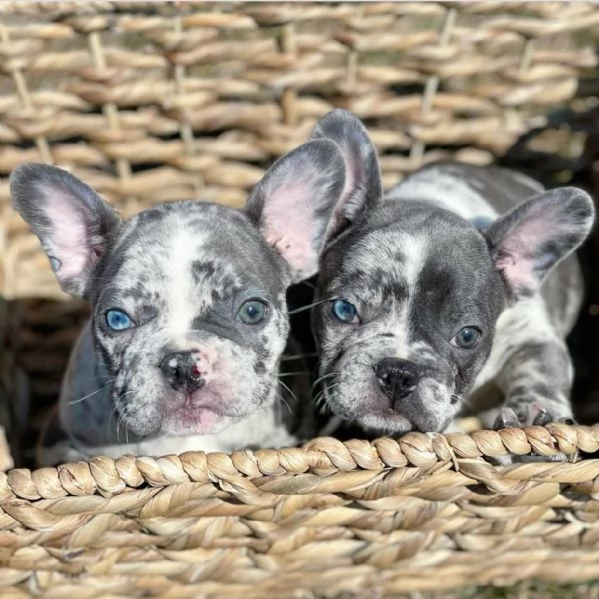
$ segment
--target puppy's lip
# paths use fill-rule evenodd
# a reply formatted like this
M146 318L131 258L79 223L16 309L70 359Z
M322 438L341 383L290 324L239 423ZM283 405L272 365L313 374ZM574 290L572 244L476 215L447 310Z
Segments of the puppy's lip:
M162 426L163 432L170 435L212 434L215 430L221 426L226 417L206 406L196 406L184 405L175 410L169 412L165 415Z
M370 428L382 428L394 433L405 433L410 431L414 428L412 422L406 417L390 409L385 409L371 410L366 414L364 414L357 418L358 422L363 426Z
M183 393L177 393L176 403L174 402L170 406L167 404L164 410L166 419L173 416L189 417L193 419L201 417L200 413L209 413L219 420L226 419L236 419L243 416L236 413L231 413L223 408L223 398L219 396L209 395L200 390L191 394Z

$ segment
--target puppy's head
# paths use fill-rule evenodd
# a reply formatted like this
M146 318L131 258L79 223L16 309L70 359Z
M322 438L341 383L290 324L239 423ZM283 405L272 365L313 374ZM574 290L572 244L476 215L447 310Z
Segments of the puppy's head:
M320 375L327 404L337 414L381 434L401 434L410 430L442 431L458 413L464 396L490 354L496 321L505 306L535 294L551 269L583 242L592 225L594 212L591 198L581 190L568 187L542 193L504 215L483 232L452 212L418 201L381 203L378 181L373 183L378 195L369 206L362 192L362 208L353 212L351 226L340 234L333 233L320 263L317 304L312 315L321 360ZM355 148L345 163L362 172L345 180L368 180L366 166L356 159L359 149L364 154L364 131L357 137L346 128L343 148Z
M345 173L343 159L332 141L311 141L276 162L252 192L243 211L216 204L190 201L163 204L123 221L91 188L63 170L43 164L23 165L14 171L10 180L13 204L38 236L62 288L71 295L89 298L92 305L92 322L96 353L107 374L117 412L128 429L139 435L213 434L275 400L278 368L289 328L285 296L287 286L314 273L332 208L343 188Z

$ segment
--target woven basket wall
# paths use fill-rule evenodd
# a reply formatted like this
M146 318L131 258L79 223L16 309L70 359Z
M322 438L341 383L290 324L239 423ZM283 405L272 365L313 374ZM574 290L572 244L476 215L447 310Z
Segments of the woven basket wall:
M599 194L599 69L599 8L589 3L522 2L297 4L293 3L0 2L0 289L1 373L0 418L11 446L10 456L0 443L0 470L28 463L39 424L56 395L68 352L88 309L63 297L36 240L10 208L7 176L22 162L43 160L68 169L94 187L126 215L161 201L197 197L238 206L275 158L306 140L316 120L334 106L349 108L366 123L379 152L386 187L426 161L449 156L480 164L498 162L525 170L548 184L573 182ZM425 591L462 594L468 585L509 585L533 578L549 584L580 582L579 597L599 596L591 581L599 579L599 458L599 427L551 425L520 430L474 432L470 435L413 435L374 442L317 439L304 448L224 454L104 459L40 470L14 469L0 475L0 597L307 597L385 597ZM582 253L590 291L572 343L577 353L579 416L590 424L599 422L597 326L599 279L592 268L599 246L594 237ZM539 462L507 467L492 466L488 455L569 453L572 463Z

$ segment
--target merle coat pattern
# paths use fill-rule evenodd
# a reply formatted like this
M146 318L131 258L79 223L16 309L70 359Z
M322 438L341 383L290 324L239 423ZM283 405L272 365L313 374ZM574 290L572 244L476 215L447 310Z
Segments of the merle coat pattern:
M340 152L332 141L320 140L305 144L277 161L251 192L243 211L201 201L179 201L156 206L124 220L88 186L62 169L42 164L26 164L13 171L10 181L13 204L40 240L62 288L72 295L89 299L93 314L75 346L64 381L55 420L50 424L39 455L40 464L105 455L179 453L186 450L227 451L249 447L273 447L296 444L303 426L296 418L305 412L282 397L278 374L289 330L285 292L289 286L315 273L332 207L344 186L345 166Z
M536 181L512 171L447 162L429 165L411 175L383 197L375 151L362 124L348 112L337 110L321 119L313 138L335 140L344 154L348 177L329 229L329 243L322 256L312 320L320 357L319 373L326 405L342 420L355 422L372 434L400 435L408 431L447 432L456 416L501 408L493 424L497 427L545 423L553 419L571 419L570 390L574 373L564 339L574 324L582 297L582 279L573 252L589 234L594 218L592 199L583 191L572 186L545 191Z

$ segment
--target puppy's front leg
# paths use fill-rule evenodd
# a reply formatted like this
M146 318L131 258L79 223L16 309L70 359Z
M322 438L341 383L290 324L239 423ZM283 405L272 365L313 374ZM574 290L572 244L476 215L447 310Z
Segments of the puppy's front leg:
M497 382L505 397L503 406L495 422L495 428L503 428L511 426L544 425L552 421L571 421L573 417L570 398L573 375L573 368L565 343L554 335L540 340L533 339L513 349L507 357L497 378Z
M552 421L574 422L570 398L573 377L573 367L565 342L559 337L547 318L543 303L538 296L504 312L500 318L496 340L491 356L498 367L494 380L504 396L503 404L494 423L494 429L535 425L544 425ZM500 464L516 461L534 461L547 459L542 457L522 456L516 459L500 460ZM567 459L565 455L559 454L548 459L554 461L562 461Z

